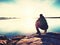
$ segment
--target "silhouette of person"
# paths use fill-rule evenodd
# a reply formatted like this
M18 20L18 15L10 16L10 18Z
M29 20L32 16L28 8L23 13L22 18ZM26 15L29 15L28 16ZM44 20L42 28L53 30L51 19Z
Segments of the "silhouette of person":
M45 31L43 32L46 33L48 28L48 25L46 20L44 16L42 15L44 14L40 14L40 16L36 22L35 24L37 32L37 34L41 34L39 30L39 28Z

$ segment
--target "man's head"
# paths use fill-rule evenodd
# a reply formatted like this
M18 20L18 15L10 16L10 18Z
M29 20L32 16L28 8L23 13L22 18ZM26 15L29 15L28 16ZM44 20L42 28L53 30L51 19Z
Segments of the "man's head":
M43 14L40 14L40 16L43 16Z

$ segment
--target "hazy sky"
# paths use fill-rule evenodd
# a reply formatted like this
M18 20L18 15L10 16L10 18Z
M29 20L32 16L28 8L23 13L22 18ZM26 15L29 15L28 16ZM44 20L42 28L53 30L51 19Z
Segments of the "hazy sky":
M25 33L29 33L36 32L35 26L35 22L39 16L40 13L45 14L43 15L48 17L49 15L50 17L55 16L55 17L58 16L56 17L60 16L60 0L0 0L0 18L1 16L4 17L16 17L21 19L11 20L1 20L0 22L0 26L1 32L6 32L19 31ZM56 20L52 19L54 20L47 19L47 21L49 25L50 26L48 30L50 30L50 29L54 27L52 26L58 26L60 23L58 19ZM56 23L55 24L55 22L56 22Z

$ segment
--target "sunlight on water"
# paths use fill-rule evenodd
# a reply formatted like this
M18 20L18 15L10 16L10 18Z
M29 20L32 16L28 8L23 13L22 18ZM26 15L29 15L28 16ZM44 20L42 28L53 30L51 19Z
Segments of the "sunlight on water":
M48 32L59 32L57 31L59 28L60 27L60 19L47 19L48 25L49 25L49 29L48 29ZM60 31L59 31L60 32Z
M0 31L1 29L0 33L4 34L7 33L13 32L17 32L20 33L18 32L26 34L36 33L35 24L36 19L32 19L30 18L28 19L19 19L13 20L15 19L11 20L1 20L0 23ZM59 20L60 22L60 19L47 19L48 25L49 25L48 32L60 32L60 27L59 29L60 24ZM2 33L3 32L5 33Z

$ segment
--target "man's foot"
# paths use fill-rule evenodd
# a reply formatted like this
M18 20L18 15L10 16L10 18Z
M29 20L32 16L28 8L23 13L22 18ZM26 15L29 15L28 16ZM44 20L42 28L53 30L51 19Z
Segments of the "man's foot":
M36 34L38 34L37 32Z
M42 34L42 35L46 35L46 32L45 32L43 33Z
M35 33L38 34L42 34L39 32Z

